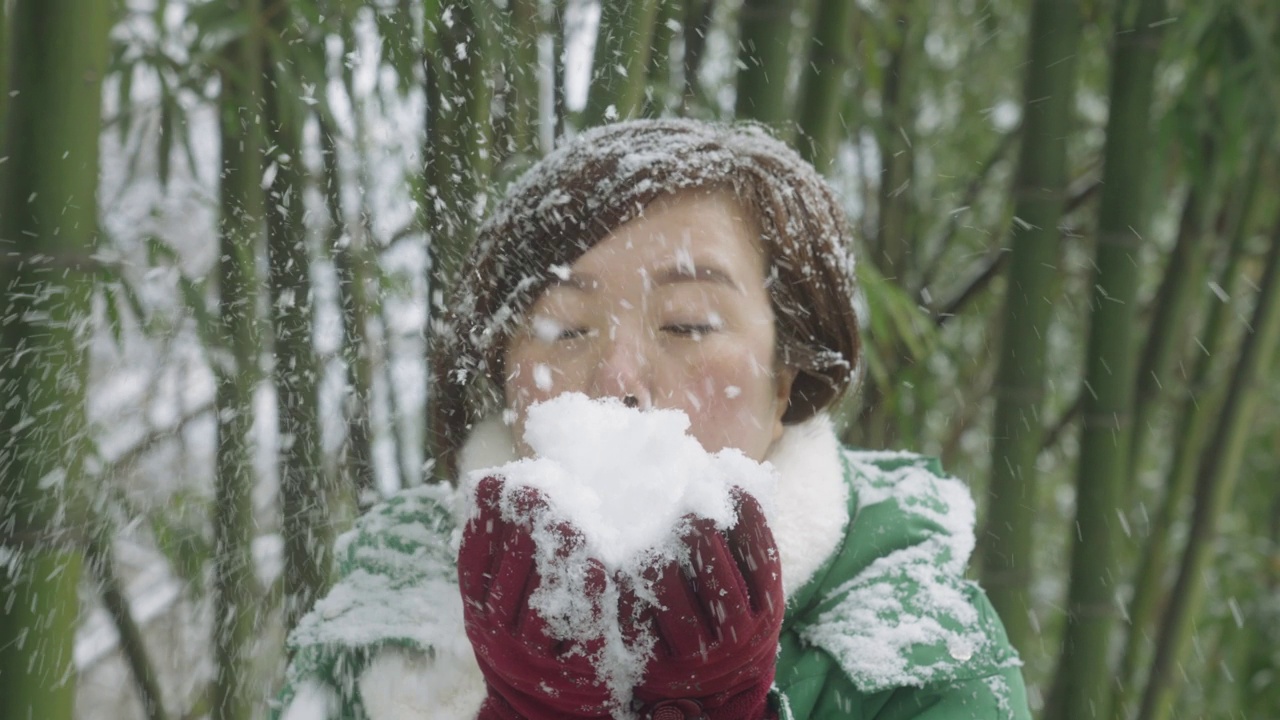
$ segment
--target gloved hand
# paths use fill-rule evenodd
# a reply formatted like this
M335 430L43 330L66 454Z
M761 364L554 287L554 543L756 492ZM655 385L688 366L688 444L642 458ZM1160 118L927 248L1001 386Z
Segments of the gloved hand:
M598 675L592 660L599 648L596 644L557 640L549 634L546 619L530 607L530 598L543 582L536 568L536 548L532 533L546 505L539 493L527 487L516 491L517 523L506 520L500 509L504 481L491 476L478 483L476 501L479 512L465 526L458 561L465 627L487 685L488 695L478 715L479 720L559 720L565 718L611 718L611 693ZM597 614L606 576L600 562L585 562L583 602L591 603ZM582 546L581 533L565 523L555 528L560 543L553 551L562 558Z
M765 701L773 682L779 637L785 606L780 563L776 545L757 500L735 488L738 522L727 531L718 531L709 519L692 517L682 540L689 553L687 567L673 561L649 571L654 598L642 599L624 585L621 590L620 618L626 634L649 633L655 638L653 656L634 695L642 705L641 718L705 718L709 720L759 720L770 715Z
M758 503L746 493L735 492L739 520L727 531L718 531L710 520L691 516L681 540L687 553L687 565L673 560L646 570L646 587L638 593L623 572L613 578L619 592L617 606L601 607L606 572L597 560L584 559L583 601L591 603L597 618L605 612L620 623L625 641L636 647L644 635L652 639L652 655L633 694L641 718L707 718L711 720L756 720L767 717L766 696L772 684L784 603L777 549ZM477 487L477 513L464 530L458 565L466 629L489 690L478 717L482 720L550 720L554 718L601 718L615 716L613 698L594 663L602 641L557 641L548 631L547 621L528 602L544 581L537 572L533 531L547 505L534 489L517 489L515 523L504 518L500 508L504 484L497 478L485 478ZM562 559L583 546L580 532L563 523L554 527L560 543L553 551Z

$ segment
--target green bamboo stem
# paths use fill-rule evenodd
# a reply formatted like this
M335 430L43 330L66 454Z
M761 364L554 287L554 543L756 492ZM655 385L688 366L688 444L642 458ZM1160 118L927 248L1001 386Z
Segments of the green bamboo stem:
M430 273L429 290L433 298L448 298L459 268L473 240L481 196L490 192L493 167L492 105L495 74L499 69L500 39L497 33L496 8L486 2L454 7L455 21L451 27L437 22L440 37L428 54L426 127L420 208L429 237ZM432 439L440 436L431 427L426 431L424 458L436 457ZM469 50L461 57L453 50L463 43ZM435 300L430 311L434 317L440 308Z
M698 78L715 7L715 0L687 0L684 4L685 13L683 20L683 60L681 98L680 110L682 115L688 115L692 112L699 98L699 82Z
M887 39L890 54L881 91L882 121L878 133L881 163L876 202L878 227L874 236L873 258L882 273L905 286L913 285L907 276L914 243L911 224L914 217L911 186L915 167L912 137L915 133L915 115L910 88L914 48L923 33L913 26L911 11L912 0L896 0L893 11L893 37Z
M1170 383L1177 348L1181 347L1188 335L1186 318L1194 293L1203 287L1209 244L1206 237L1205 218L1209 216L1214 182L1211 178L1194 178L1186 200L1175 246L1167 264L1155 301L1155 311L1137 370L1130 444L1129 497L1133 497L1138 476L1143 463L1147 440L1151 434L1151 417L1163 388ZM1214 168L1212 138L1205 136L1203 165L1207 168Z
M1176 697L1174 672L1186 654L1205 593L1203 574L1210 559L1219 521L1233 495L1255 411L1262 394L1257 391L1257 384L1271 368L1275 345L1280 334L1280 221L1279 217L1275 225L1257 300L1249 326L1253 330L1243 340L1235 370L1232 374L1218 425L1205 449L1197 474L1189 534L1167 611L1161 625L1150 675L1137 720L1163 720L1169 717L1172 703Z
M658 0L658 8L653 24L653 34L646 76L646 85L640 115L647 117L661 116L677 105L682 89L676 85L673 69L671 48L679 30L684 9L677 0Z
M561 137L567 130L569 115L565 90L567 29L566 14L568 0L549 0L551 17L550 22L553 47L554 69L552 76L552 126L550 135L553 139Z
M501 53L503 40L499 32L498 10L494 3L477 2L471 4L470 21L474 28L474 55L469 55L467 64L459 70L459 76L466 78L466 99L462 104L464 114L464 156L468 172L470 197L464 198L471 226L477 223L475 203L478 196L489 191L495 158L493 124L494 90L498 76L502 71Z
M7 93L0 150L0 268L0 429L0 592L0 717L71 720L75 696L74 640L80 608L78 590L83 561L82 517L85 461L89 446L84 412L90 314L97 264L94 257L98 228L96 201L102 81L108 58L108 33L114 16L107 3L83 3L76 0L16 0L7 9Z
M536 156L538 147L539 60L538 55L538 41L542 30L539 0L512 0L509 4L511 40L506 46L509 61L506 74L511 85L509 95L509 119L511 146L510 150L517 155Z
M1110 110L1106 131L1103 177L1087 355L1084 403L1071 566L1062 654L1047 705L1053 718L1071 719L1108 716L1113 675L1109 657L1120 606L1120 560L1127 537L1120 526L1125 494L1135 366L1133 342L1138 266L1136 258L1148 220L1141 200L1148 182L1147 166L1154 73L1161 38L1159 20L1164 18L1164 0L1137 0L1120 7L1111 66Z
M370 411L374 370L367 334L369 304L366 294L366 265L373 261L364 257L364 236L352 227L350 234L343 216L338 151L332 129L322 117L320 123L323 187L330 224L328 239L328 249L338 280L339 303L343 320L342 356L346 366L352 397L347 407L347 433L344 463L345 469L345 485L339 492L353 508L352 500L375 489ZM345 234L348 241L342 243Z
M794 5L791 0L745 0L740 10L739 61L735 114L739 119L753 119L786 130L782 126L792 119L792 108L787 101L787 85L791 60L790 47L794 31L791 15Z
M1115 720L1124 720L1141 694L1144 668L1149 667L1146 645L1155 628L1160 601L1165 597L1164 579L1167 568L1167 554L1173 526L1194 482L1197 458L1201 452L1209 429L1218 417L1217 382L1213 375L1216 360L1226 338L1228 306L1213 296L1209 299L1203 329L1197 340L1196 359L1179 412L1179 424L1173 436L1178 438L1164 486L1164 495L1148 530L1133 582L1133 593L1127 613L1130 627L1116 680L1112 709ZM1261 164L1256 154L1243 186L1244 196L1234 217L1227 259L1218 275L1219 284L1229 295L1234 292L1248 237L1248 221L1260 188L1258 180Z
M1247 624L1243 665L1237 672L1237 677L1247 678L1264 677L1266 673L1274 672L1274 649L1280 634L1280 620L1274 612L1264 612L1257 618L1260 622ZM1268 516L1265 537L1270 551L1261 582L1251 576L1248 581L1254 584L1258 598L1275 598L1280 592L1280 492L1273 486L1271 490L1272 495L1266 507ZM1235 694L1234 706L1239 709L1243 717L1261 717L1280 705L1280 684L1273 682L1260 686L1247 682L1237 682L1232 689Z
M477 197L487 191L492 170L492 104L498 42L494 9L484 2L469 7L455 6L452 27L437 22L440 37L428 54L425 164L422 185L426 194L418 200L431 236L432 291L446 293L460 263L470 245L476 223ZM459 46L467 48L462 54L456 50Z
M267 192L270 211L266 213L268 267L275 354L274 370L279 408L278 423L282 443L280 463L280 489L284 543L284 612L286 629L291 629L327 588L332 538L328 521L331 492L322 457L318 400L319 364L313 341L311 266L302 198L307 179L302 164L301 118L306 114L299 101L288 96L286 89L301 84L279 77L290 68L283 58L276 58L263 46L263 64L272 80L263 100L268 155L264 160L275 165L276 173ZM287 48L296 40L290 36L292 21L286 0L265 0L263 10L276 47Z
M357 348L361 362L357 370L361 374L356 381L357 388L370 397L375 379L380 373L389 384L390 372L385 355L368 340L375 320L384 317L379 289L381 285L381 273L372 225L372 214L366 193L357 193L358 200L351 226L352 238L348 248L351 254L351 266L354 270L352 287L360 289L352 297L360 308L357 312L359 330L362 334ZM359 489L356 499L358 509L366 509L381 496L371 465L368 477L358 477ZM355 114L354 130L357 157L366 158L370 156L368 145L370 137L363 114ZM370 184L368 162L359 162L356 181L357 187L366 187ZM370 425L370 436L376 438L378 429ZM392 431L391 443L398 444L398 434ZM397 446L393 455L398 458L404 457ZM402 474L400 480L410 479L407 474ZM434 245L428 245L428 252L434 251ZM432 272L439 269L433 263ZM451 199L457 196L445 195Z
M601 15L592 68L592 81L588 93L587 102L580 119L580 127L588 128L611 121L637 117L643 107L648 68L660 0L606 0L602 5Z
M265 198L261 186L263 141L257 116L263 96L261 8L260 0L242 0L235 9L250 19L245 33L227 45L221 72L221 151L219 287L219 312L223 344L231 360L216 369L216 399L218 423L216 462L214 533L214 674L212 717L216 720L248 720L253 713L249 667L253 644L254 578L250 547L253 531L251 494L255 478L250 460L253 392L259 378L258 363L260 332L258 327L256 261L263 244Z
M4 2L0 2L0 138L6 137L5 127L8 114L8 108L10 81L9 73L10 65L11 39L9 35L9 16L10 12Z
M133 618L127 596L114 568L114 562L110 536L104 531L87 540L86 561L96 578L103 604L116 627L122 652L130 669L142 708L148 720L166 720L167 716L154 664L150 660L143 639L141 630Z
M1036 510L1039 506L1036 461L1042 444L1046 341L1055 302L1061 238L1060 227L1067 181L1067 145L1075 93L1075 63L1081 23L1079 5L1068 0L1037 0L1032 7L1024 97L1022 142L1013 189L1015 216L1025 222L1011 224L1011 247L999 366L995 389L996 402L986 530L978 547L984 587L1004 622L1012 643L1026 657L1038 646L1029 597L1032 578Z
M804 141L798 143L801 154L821 172L827 172L834 160L841 133L841 111L849 91L852 66L854 3L843 0L818 0L813 19L813 36L808 52L810 57L801 74L801 96L799 104L799 128Z

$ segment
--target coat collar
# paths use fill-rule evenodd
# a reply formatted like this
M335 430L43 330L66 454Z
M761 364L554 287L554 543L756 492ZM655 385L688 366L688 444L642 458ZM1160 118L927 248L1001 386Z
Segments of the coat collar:
M849 520L849 487L846 481L841 448L829 417L822 413L805 422L785 427L782 437L775 443L766 459L778 471L778 492L772 503L763 503L782 560L784 589L789 597L805 585L840 544ZM476 424L459 453L459 473L464 477L474 471L504 464L518 458L512 433L497 415Z

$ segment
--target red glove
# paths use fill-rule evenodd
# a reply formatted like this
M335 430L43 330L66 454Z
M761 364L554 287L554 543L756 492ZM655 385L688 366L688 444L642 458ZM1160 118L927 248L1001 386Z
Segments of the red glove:
M636 622L629 635L646 630L655 637L653 656L634 695L643 705L641 718L682 717L715 720L757 720L771 716L765 702L774 678L778 642L785 606L780 564L776 545L757 500L735 489L739 521L726 532L718 531L710 520L694 517L682 540L689 553L689 567L673 561L650 571L651 587L658 605L637 599L634 590L622 587L620 617L624 626Z
M529 606L529 599L542 584L535 560L537 549L531 534L547 506L537 491L526 488L517 491L518 523L505 520L500 509L504 482L492 476L481 481L477 489L478 514L465 525L458 562L465 628L489 691L477 720L559 720L565 718L609 718L613 705L609 689L598 676L592 660L599 644L558 641L549 634L546 620ZM585 598L599 613L599 600L605 584L604 569L598 562L585 562ZM562 558L582 546L582 535L566 523L556 527L561 543L554 551Z
M756 720L766 717L766 697L772 682L784 604L776 546L756 500L738 492L739 520L728 532L717 531L711 521L693 516L682 540L688 553L688 568L674 561L647 570L648 588L641 599L622 574L614 579L620 590L618 607L600 608L606 575L598 560L579 560L585 570L582 594L596 615L616 612L629 645L646 633L653 639L653 655L634 694L641 718L683 717L716 720ZM545 521L546 504L534 489L516 490L516 523L504 519L501 509L503 482L490 476L477 487L477 513L464 530L458 564L466 630L489 691L478 716L480 720L551 720L555 718L602 718L615 716L614 699L594 666L602 641L558 641L549 633L546 619L529 607L529 599L544 583L536 568L535 525ZM561 542L552 551L562 559L582 548L579 531L562 522L554 526Z

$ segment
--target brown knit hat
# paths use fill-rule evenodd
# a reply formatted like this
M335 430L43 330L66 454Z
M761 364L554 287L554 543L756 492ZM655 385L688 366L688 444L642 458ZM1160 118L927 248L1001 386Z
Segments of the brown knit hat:
M828 406L851 385L860 350L854 304L855 283L853 254L847 219L835 194L809 163L759 125L714 123L675 119L621 122L586 131L560 146L517 179L480 229L475 244L453 283L455 291L443 320L433 326L433 387L429 400L440 468L453 477L456 453L473 422L500 408L506 343L523 314L555 276L553 269L569 266L618 227L640 215L655 199L687 190L728 189L756 219L766 257L767 283L776 319L779 361L798 370L783 422L796 424Z

